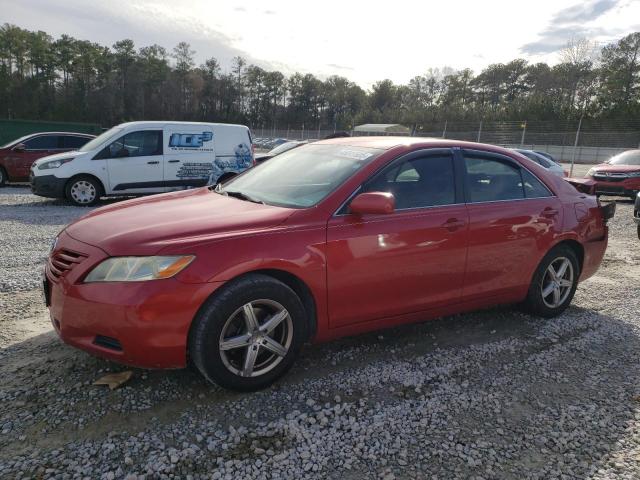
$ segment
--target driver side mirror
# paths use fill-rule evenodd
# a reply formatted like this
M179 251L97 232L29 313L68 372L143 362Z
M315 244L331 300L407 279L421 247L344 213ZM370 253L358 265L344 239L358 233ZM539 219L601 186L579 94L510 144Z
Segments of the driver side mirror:
M349 209L351 213L362 215L363 214L389 214L394 212L395 208L395 199L392 193L384 192L366 192L358 195L352 200L349 206Z
M26 145L23 143L19 143L13 147L13 151L20 153L24 152L26 149Z

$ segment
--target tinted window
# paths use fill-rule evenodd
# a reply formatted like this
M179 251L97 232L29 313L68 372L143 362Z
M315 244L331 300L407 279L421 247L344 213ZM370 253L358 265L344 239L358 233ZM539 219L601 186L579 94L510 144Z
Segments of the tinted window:
M90 139L89 137L75 136L63 136L63 148L68 149L77 149L81 147L87 143Z
M524 184L524 188L525 194L527 198L534 198L547 197L551 196L551 193L544 184L538 180L535 176L525 169L521 169L522 179Z
M100 158L109 158L132 157L162 155L162 131L153 131L141 131L129 133L121 137L106 147L100 155Z
M27 150L51 150L60 148L59 145L59 136L55 135L42 135L29 139L24 142Z
M380 191L392 193L395 197L396 209L403 209L455 204L455 180L452 157L448 155L431 155L411 159L387 168L378 174L364 185L364 191Z
M467 172L467 183L469 198L469 202L482 202L521 199L524 198L520 169L507 163L482 157L465 156L465 161Z

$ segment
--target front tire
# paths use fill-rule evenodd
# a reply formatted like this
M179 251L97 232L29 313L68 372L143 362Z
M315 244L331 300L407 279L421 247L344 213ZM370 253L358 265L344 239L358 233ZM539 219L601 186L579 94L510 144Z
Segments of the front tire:
M574 250L565 245L559 245L545 255L535 272L524 304L525 309L531 313L546 318L550 318L560 315L570 305L576 290L580 273L579 263Z
M207 301L196 317L189 336L189 354L194 364L206 379L226 388L241 391L254 391L267 387L287 372L293 364L306 337L306 313L301 301L294 291L282 282L263 274L250 274L232 281Z
M65 188L65 195L67 200L75 206L91 206L95 205L103 194L103 190L101 184L94 178L87 176L80 176L71 179L67 184Z

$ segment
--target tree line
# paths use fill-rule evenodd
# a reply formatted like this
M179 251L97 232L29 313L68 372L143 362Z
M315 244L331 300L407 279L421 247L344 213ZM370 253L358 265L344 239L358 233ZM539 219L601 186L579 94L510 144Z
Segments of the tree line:
M99 123L105 127L125 121L163 119L246 123L255 128L321 128L349 129L360 123L399 123L421 127L443 120L569 120L581 117L612 120L638 118L640 111L640 32L632 33L610 44L599 46L586 39L571 41L560 53L560 62L554 65L530 63L523 59L489 65L476 75L472 70L430 69L401 86L388 79L378 81L367 91L345 77L333 76L323 79L311 74L295 73L289 76L248 64L243 57L234 57L230 71L224 71L216 57L196 66L194 52L188 43L181 42L171 50L156 44L139 48L129 39L118 41L110 47L64 35L56 39L42 31L31 31L5 23L0 29L0 117Z

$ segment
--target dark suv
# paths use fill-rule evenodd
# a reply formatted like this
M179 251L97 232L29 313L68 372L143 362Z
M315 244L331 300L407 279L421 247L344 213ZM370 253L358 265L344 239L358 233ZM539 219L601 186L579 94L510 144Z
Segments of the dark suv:
M30 168L34 161L40 158L57 153L74 150L81 147L95 136L89 134L68 132L41 132L28 135L12 141L0 147L0 188L8 181L28 181Z

